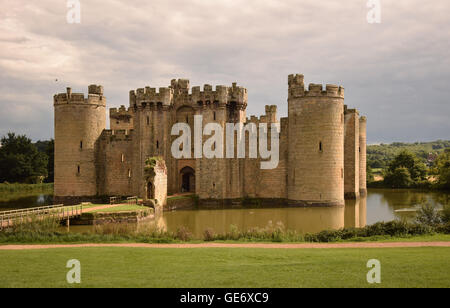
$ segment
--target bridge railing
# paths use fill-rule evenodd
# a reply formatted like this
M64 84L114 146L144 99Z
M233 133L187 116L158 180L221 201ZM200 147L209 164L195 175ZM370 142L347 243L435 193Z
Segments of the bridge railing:
M127 200L127 204L130 205L138 204L138 197L136 196L131 196L133 197L128 197Z
M110 197L110 203L111 205L115 204L119 204L121 202L121 198L116 196L112 196L114 197Z
M82 214L83 205L70 206L58 205L52 205L50 206L46 206L23 209L4 211L0 212L0 230L4 227L9 227L13 225L17 221L23 222L25 219L29 219L35 217L42 217L46 216L51 217L55 217L61 219L79 216Z

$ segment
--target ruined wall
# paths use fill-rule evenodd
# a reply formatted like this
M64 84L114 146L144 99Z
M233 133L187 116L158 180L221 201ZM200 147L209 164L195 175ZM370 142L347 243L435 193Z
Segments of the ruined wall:
M164 161L158 161L154 169L155 174L152 180L154 187L154 197L157 201L157 205L165 207L167 204L167 170Z
M346 199L356 199L359 195L359 156L360 156L359 149L359 117L357 109L347 109L346 106L344 115L345 117L344 123L345 127L344 132L345 132L344 147L344 191Z
M103 95L103 89L101 86L91 85L88 89L88 97L85 99L84 94L73 93L69 87L66 93L58 94L54 96L55 154L55 178L54 193L56 197L62 197L93 196L97 195L97 171L98 167L96 163L96 143L102 132L106 126L106 99Z
M321 85L310 84L309 89L305 91L303 75L289 75L289 84L288 112L289 118L289 143L288 198L293 205L344 205L344 88L333 85L327 85L325 91Z

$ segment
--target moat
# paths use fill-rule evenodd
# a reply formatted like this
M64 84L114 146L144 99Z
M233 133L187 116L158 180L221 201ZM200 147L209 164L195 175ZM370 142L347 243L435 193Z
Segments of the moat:
M165 213L155 221L145 222L155 224L169 231L174 231L180 226L186 227L196 236L201 236L205 229L211 228L217 232L229 231L230 226L234 225L243 230L255 227L265 227L270 224L282 223L287 230L295 230L301 233L316 232L328 229L337 229L345 227L358 227L381 221L389 221L395 219L412 218L415 212L407 211L415 208L423 201L428 200L433 206L440 207L450 203L450 194L441 192L425 192L410 190L369 189L367 197L359 200L346 201L346 207L281 208L244 209L210 210L182 210ZM52 204L52 196L48 194L37 194L35 195L15 195L12 199L0 198L0 210L6 210ZM73 232L89 231L90 226L73 226L69 229Z

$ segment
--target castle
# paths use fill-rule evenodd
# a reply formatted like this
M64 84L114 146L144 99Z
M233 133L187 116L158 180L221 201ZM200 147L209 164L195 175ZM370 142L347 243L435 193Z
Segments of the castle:
M303 75L289 75L288 80L288 117L277 120L277 106L266 106L264 115L258 118L254 116L246 117L247 90L233 83L231 87L204 85L203 90L199 87L190 88L189 79L172 80L170 87L156 89L147 87L129 91L129 108L109 109L110 129L106 129L106 100L102 86L89 85L87 99L83 94L75 93L69 87L65 93L54 95L55 127L55 179L54 190L55 198L66 202L85 201L101 196L138 196L151 199L151 184L145 175L145 162L150 157L163 157L165 164L163 172L167 174L167 194L190 192L197 194L200 202L231 203L247 198L256 198L270 202L280 202L294 206L314 205L319 206L343 205L346 198L353 199L366 194L366 117L360 117L357 110L348 108L344 104L344 90L341 86L312 84L305 88ZM245 158L209 158L175 159L171 153L171 144L178 136L171 136L171 128L176 123L194 124L194 115L203 115L203 125L214 121L224 127L226 123L280 123L279 162L276 169L260 169L261 158L248 158L248 151Z

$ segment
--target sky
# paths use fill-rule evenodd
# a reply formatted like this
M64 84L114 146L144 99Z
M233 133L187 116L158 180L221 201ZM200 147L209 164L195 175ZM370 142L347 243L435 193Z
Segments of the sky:
M191 86L208 84L231 85L233 81L249 89L247 116L264 114L264 105L278 105L278 116L287 116L287 75L295 73L305 74L305 83L339 84L345 88L345 103L368 118L368 143L378 143L427 141L450 138L450 2L446 0L381 0L381 23L369 24L367 0L174 0L115 0L111 1L81 0L81 21L73 24L67 23L67 0L0 0L0 137L10 131L26 135L36 141L53 138L53 96L71 86L74 92L87 92L88 84L102 84L109 107L128 106L128 91L146 86L167 87L173 78L188 78Z

